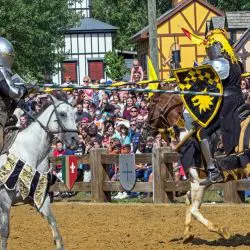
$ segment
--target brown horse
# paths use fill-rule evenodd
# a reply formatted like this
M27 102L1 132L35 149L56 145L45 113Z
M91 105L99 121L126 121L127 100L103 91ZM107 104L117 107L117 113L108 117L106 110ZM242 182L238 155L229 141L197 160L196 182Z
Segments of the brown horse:
M182 121L183 108L183 104L180 96L179 95L163 93L156 93L151 99L151 100L149 108L149 114L148 119L151 127L155 129L158 128L168 128L173 126L176 125ZM162 86L158 89L169 90L173 90L174 87L168 86Z
M189 168L188 170L190 177L190 186L191 186L186 202L189 206L186 211L185 226L183 241L185 243L192 241L194 236L191 232L191 219L194 218L206 227L209 231L214 232L226 239L230 239L230 233L228 227L220 227L204 217L200 210L203 200L205 190L208 186L201 186L200 183L206 176L206 171L199 169L194 166ZM183 105L180 96L176 95L162 94L155 94L151 100L149 115L149 123L154 129L159 128L168 128L177 124L182 117ZM250 116L248 112L245 119L241 123L241 132L238 145L235 150L235 153L242 154L245 150L249 150L250 146ZM246 178L250 176L250 164L248 160L244 167L240 166L238 168L230 170L225 169L221 171L224 178L224 182ZM171 89L171 87L165 87L161 89Z

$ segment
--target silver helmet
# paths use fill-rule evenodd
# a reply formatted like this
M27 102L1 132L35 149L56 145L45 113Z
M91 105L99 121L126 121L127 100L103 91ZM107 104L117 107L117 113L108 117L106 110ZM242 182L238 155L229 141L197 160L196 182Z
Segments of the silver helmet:
M3 37L0 37L0 67L2 67L11 68L14 61L14 49L12 45L8 40Z

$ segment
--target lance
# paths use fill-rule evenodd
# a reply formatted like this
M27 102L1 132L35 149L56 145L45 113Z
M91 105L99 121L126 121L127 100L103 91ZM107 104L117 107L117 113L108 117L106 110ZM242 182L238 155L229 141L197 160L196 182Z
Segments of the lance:
M166 90L156 89L154 90L150 89L132 88L110 87L97 85L81 86L76 86L70 85L66 87L57 85L49 86L39 85L41 93L42 92L46 92L48 93L53 91L54 90L60 90L67 91L78 90L91 89L96 90L115 91L126 91L130 92L149 93L164 93L169 94L188 95L200 95L217 96L219 97L223 95L221 93L209 92L203 92L205 91L199 92L190 91L170 90Z

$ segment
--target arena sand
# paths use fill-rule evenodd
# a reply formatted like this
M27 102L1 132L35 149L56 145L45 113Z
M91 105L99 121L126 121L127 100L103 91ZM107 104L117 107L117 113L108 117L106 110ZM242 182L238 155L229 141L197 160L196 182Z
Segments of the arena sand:
M193 229L195 237L191 243L183 245L181 240L183 229L185 213L185 205L163 205L141 204L101 204L79 203L55 203L51 206L57 219L59 228L64 240L66 250L92 249L189 249L250 249L250 230L250 205L206 205L201 208L202 212L210 219L217 222L218 225L222 225L229 226L232 237L230 240L224 240L215 234L209 232L201 225L194 220ZM26 249L24 250L54 249L50 228L48 224L36 211L36 210L28 205L19 205L13 207L11 211L11 229L9 243L9 249L15 250Z

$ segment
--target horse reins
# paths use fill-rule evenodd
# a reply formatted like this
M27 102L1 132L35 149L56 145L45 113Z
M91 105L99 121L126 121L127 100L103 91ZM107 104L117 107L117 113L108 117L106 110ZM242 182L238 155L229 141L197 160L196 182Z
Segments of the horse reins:
M52 97L51 98L52 103L53 107L53 110L50 115L48 120L46 126L45 126L35 117L27 111L28 110L23 109L24 113L28 115L32 120L36 121L45 132L51 137L55 136L54 135L54 134L63 133L73 132L77 132L77 130L71 129L66 129L65 125L62 122L59 118L59 115L57 109L60 105L64 104L64 102L60 103L57 105L56 106ZM48 126L54 113L55 113L56 117L56 121L58 122L58 130L57 132L53 132L49 130Z

